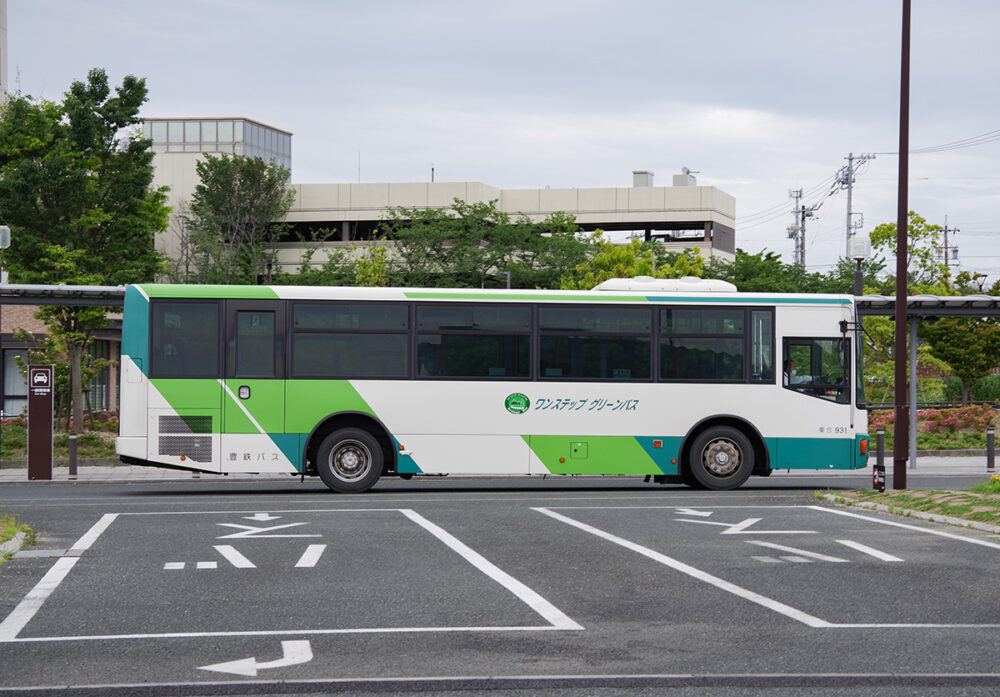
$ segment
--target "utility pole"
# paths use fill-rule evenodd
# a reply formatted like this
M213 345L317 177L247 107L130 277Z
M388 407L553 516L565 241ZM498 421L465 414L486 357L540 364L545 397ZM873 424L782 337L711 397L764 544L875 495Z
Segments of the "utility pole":
M854 234L863 224L863 219L860 215L852 213L852 197L855 175L860 167L869 160L875 159L875 154L862 154L856 157L852 153L848 153L847 163L837 174L836 184L842 189L847 190L846 237L845 256L850 259L851 252L850 241ZM857 223L852 219L855 214L859 216Z
M802 189L788 191L789 195L795 202L792 209L794 217L794 225L787 228L787 234L789 239L793 239L794 243L793 263L804 266L804 262L800 260L802 256L801 247L801 234L802 226L800 222L800 208L799 201L801 200L803 193Z
M953 228L949 229L947 219L945 215L944 238L943 253L944 263L946 270L950 268L949 237L948 238L949 232L954 234L961 231L957 228ZM952 248L953 253L957 256L958 250L957 246Z
M795 242L793 259L795 263L805 268L805 234L806 228L805 224L807 218L815 217L815 213L822 206L822 202L808 207L800 203L803 196L802 189L789 191L790 198L795 200L792 211L795 217L795 224L787 228L788 238Z

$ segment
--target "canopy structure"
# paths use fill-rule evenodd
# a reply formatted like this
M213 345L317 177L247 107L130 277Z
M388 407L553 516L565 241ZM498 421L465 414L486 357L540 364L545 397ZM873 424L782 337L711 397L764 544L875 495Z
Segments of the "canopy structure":
M917 375L917 327L921 319L941 317L1000 317L1000 297L985 295L953 296L916 295L907 297L906 312L910 330L909 347L909 376ZM895 296L867 295L856 298L858 309L860 316L895 316ZM909 439L910 469L916 469L917 457L916 435L917 425L917 398L916 381L911 379L909 386Z
M0 283L0 304L101 306L122 307L124 300L125 286L90 286L56 285L4 284Z

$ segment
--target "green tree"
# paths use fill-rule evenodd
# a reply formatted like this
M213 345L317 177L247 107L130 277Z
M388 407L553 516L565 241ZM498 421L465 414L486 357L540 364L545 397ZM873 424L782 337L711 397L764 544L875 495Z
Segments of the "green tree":
M833 292L829 282L823 275L807 272L802 266L782 262L779 253L764 251L752 255L738 248L732 261L716 257L712 259L705 272L705 277L724 280L734 284L742 292L801 293Z
M704 269L704 263L698 249L686 249L683 253L672 255L673 263L665 262L668 257L659 241L642 242L633 238L628 244L617 244L604 240L597 241L597 251L592 257L577 265L572 273L564 275L560 285L564 289L590 289L606 280L614 278L632 278L638 276L650 276L656 278L679 278L685 276L701 276ZM653 261L659 257L659 264Z
M256 157L222 155L209 156L195 164L199 180L187 209L187 216L182 222L181 257L172 270L174 280L180 282L235 284L256 284L266 275L268 262L274 265L276 261L275 239L283 232L283 226L275 222L284 218L294 201L294 192L288 185L289 171Z
M961 380L961 397L963 406L968 404L969 393L978 381L991 373L1000 363L1000 326L995 319L942 317L934 321L922 321L918 328L919 335L928 343L931 354L949 365L953 374Z
M930 286L937 285L948 286L950 282L948 268L943 261L938 260L937 251L941 245L942 226L927 223L927 220L910 210L908 218L907 248L908 252L907 269L907 283L912 286ZM870 235L873 252L891 260L891 272L895 275L895 255L897 240L897 226L895 222L878 225Z
M90 70L86 82L73 82L61 105L15 93L0 111L0 212L12 231L12 244L0 257L13 282L116 285L151 280L164 269L164 261L154 248L154 235L166 229L169 211L164 190L151 188L153 175L151 141L140 136L138 111L147 98L145 80L128 75L113 94L103 69ZM38 313L52 334L63 340L70 368L74 427L82 428L82 355L96 328L106 325L104 309L49 306Z
M394 284L419 287L436 286L470 287L498 286L504 283L498 277L498 272L511 271L511 287L556 287L560 269L570 268L585 258L591 243L580 235L574 219L564 213L555 213L537 224L524 216L515 219L497 208L497 201L470 203L455 199L450 209L392 209L381 225L383 236L394 244L388 272Z

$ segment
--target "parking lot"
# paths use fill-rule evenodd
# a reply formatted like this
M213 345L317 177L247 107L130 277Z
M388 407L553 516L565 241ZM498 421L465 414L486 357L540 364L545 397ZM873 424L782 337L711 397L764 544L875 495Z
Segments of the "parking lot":
M38 516L64 528L79 524L77 536L42 538L37 550L6 565L0 583L0 649L8 660L0 686L169 684L221 680L317 680L497 676L882 674L941 675L972 681L992 676L1000 640L1000 604L995 601L1000 542L989 535L821 504L806 491L708 493L677 489L555 487L520 491L482 486L452 491L389 490L350 498L307 490L211 491L212 485L192 485L158 496L139 490L79 500L72 506L41 506Z

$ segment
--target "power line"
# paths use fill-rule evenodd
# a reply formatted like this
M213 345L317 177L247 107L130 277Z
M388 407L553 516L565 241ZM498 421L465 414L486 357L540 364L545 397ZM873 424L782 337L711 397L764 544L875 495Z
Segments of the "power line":
M975 136L942 144L909 150L909 154L923 154L941 152L977 146L1000 140L1000 129ZM876 154L893 155L898 155L898 151L882 152Z

